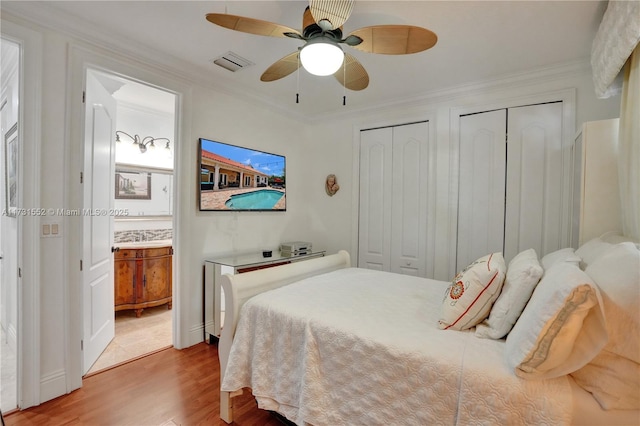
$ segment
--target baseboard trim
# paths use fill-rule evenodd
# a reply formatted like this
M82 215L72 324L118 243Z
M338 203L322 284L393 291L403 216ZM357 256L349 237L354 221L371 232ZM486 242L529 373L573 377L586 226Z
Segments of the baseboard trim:
M61 369L46 375L41 376L40 383L40 404L65 394L67 393L66 371Z

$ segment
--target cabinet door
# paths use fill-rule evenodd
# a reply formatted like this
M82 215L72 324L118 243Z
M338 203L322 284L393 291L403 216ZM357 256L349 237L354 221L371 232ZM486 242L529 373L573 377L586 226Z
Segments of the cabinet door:
M135 286L134 284L136 267L135 266L135 259L117 259L114 263L115 267L115 307L117 311L119 307L126 305L132 305L136 302Z
M142 293L144 302L152 302L171 297L171 256L163 256L154 258L146 258L141 261L143 274L142 281L142 285L143 289Z
M504 109L460 117L459 178L459 186L456 270L460 270L476 259L489 253L503 251L504 235L506 134L506 111Z
M391 198L392 184L392 128L382 128L361 132L360 162L359 236L358 267L388 271L390 270L391 231L391 212L392 202Z

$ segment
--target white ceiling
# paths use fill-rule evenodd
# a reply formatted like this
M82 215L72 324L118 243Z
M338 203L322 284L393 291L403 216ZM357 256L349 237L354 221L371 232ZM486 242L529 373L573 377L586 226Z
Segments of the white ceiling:
M297 49L303 42L294 39L263 37L224 29L207 22L204 15L211 12L224 12L278 23L301 30L302 14L308 1L54 1L39 2L2 0L0 6L3 10L104 43L117 49L127 51L234 94L281 107L295 114L309 117L343 111L350 111L422 97L442 90L579 61L588 61L592 42L606 6L606 1L356 1L354 11L344 26L345 35L361 27L382 24L405 24L425 27L438 34L438 42L433 48L417 54L397 56L368 54L345 46L365 67L370 77L370 87L360 92L346 91L348 106L342 106L343 87L332 77L314 77L303 71L274 82L266 83L259 81L260 76L269 65ZM229 50L253 62L254 66L233 73L213 64L213 60ZM300 92L300 104L295 104L296 92Z

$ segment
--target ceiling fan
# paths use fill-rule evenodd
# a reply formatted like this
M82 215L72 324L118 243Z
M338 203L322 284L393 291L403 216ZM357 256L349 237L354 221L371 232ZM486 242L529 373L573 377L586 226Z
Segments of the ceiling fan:
M354 0L310 0L309 5L305 10L303 16L303 30L299 31L282 25L252 18L219 13L210 13L205 16L209 22L233 30L252 34L275 37L288 37L305 41L305 44L296 51L276 61L262 74L261 81L274 81L287 76L297 70L301 65L310 73L316 75L333 75L344 87L355 91L365 89L369 83L369 77L365 69L356 58L342 49L341 44L345 44L363 52L395 55L417 53L433 47L437 41L436 34L424 28L407 25L379 25L360 28L343 38L342 26L349 17L353 9Z

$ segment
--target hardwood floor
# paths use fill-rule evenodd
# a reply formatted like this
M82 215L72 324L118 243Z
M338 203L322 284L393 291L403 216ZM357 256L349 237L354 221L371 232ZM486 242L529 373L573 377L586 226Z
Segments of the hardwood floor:
M202 343L183 350L168 349L83 379L83 388L35 407L5 415L6 426L37 425L116 425L155 426L226 425L219 417L219 397L220 375L217 346ZM235 425L283 426L281 422L268 412L258 409L255 400L246 390L244 395L237 398L235 404Z

